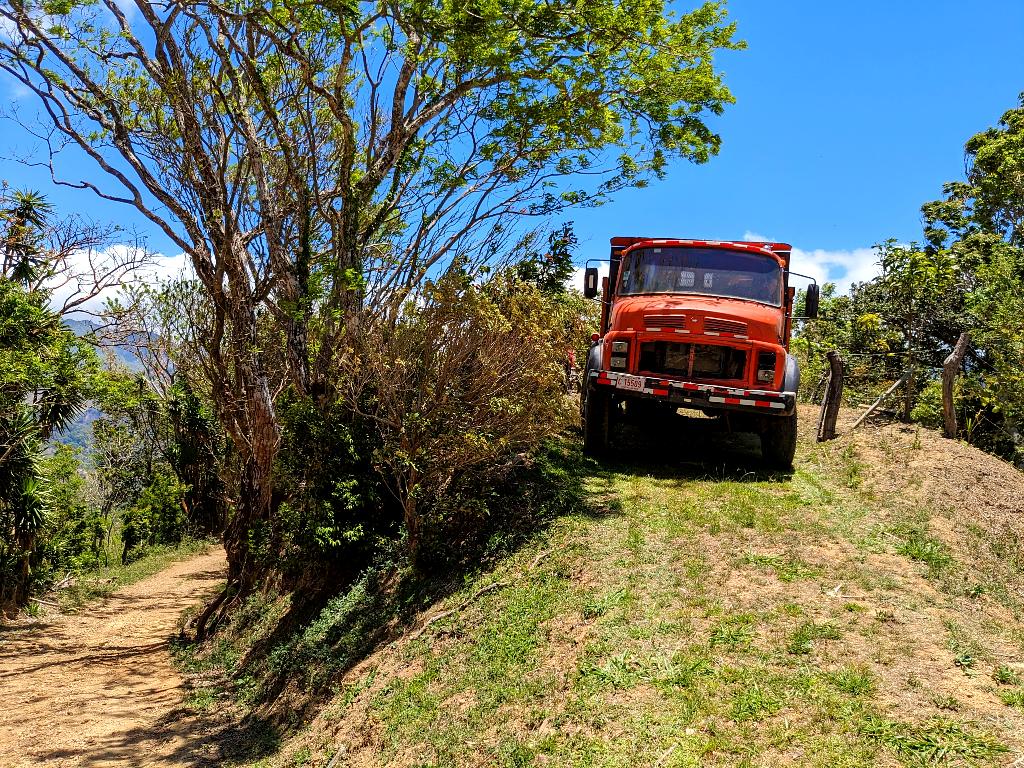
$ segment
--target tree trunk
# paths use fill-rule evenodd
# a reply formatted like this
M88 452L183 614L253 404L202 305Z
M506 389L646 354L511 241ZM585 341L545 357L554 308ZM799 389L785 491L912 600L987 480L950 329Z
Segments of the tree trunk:
M903 422L911 422L911 414L913 407L914 394L915 372L912 363L906 374L902 411L901 418Z

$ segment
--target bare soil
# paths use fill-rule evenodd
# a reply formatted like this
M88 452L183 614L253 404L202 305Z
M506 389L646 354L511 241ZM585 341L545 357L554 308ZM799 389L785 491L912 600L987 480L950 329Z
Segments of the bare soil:
M58 616L28 623L0 625L0 765L9 768L38 766L102 768L108 766L180 766L206 763L202 739L196 739L197 723L181 710L184 691L182 679L172 666L168 644L183 611L214 589L224 578L224 551L217 549L175 564L161 572L118 591L102 601L83 607L79 614Z

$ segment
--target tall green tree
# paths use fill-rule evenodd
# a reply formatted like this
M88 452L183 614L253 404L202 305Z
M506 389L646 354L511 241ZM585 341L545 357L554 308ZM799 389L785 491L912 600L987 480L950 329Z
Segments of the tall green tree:
M57 315L46 307L47 297L44 293L29 293L8 279L0 277L0 611L24 602L34 581L33 568L39 564L38 536L46 521L48 502L40 469L45 441L74 417L83 405L98 362L94 351L63 325Z
M542 292L552 296L563 294L569 289L568 282L576 269L573 261L578 242L572 222L567 222L548 233L545 248L528 247L527 252L515 269L519 279L535 284Z
M948 255L964 275L970 291L965 306L965 322L973 336L972 354L968 362L972 415L984 422L981 431L999 450L1020 460L1024 455L1024 396L1021 377L1024 357L1024 321L1020 298L1024 291L1024 93L1016 107L1004 113L998 124L972 136L965 144L966 180L945 184L943 198L922 206L930 248Z
M210 332L202 347L219 418L238 455L240 490L226 536L230 576L249 587L259 575L259 561L248 555L252 529L270 524L278 504L272 472L283 435L275 394L287 386L326 412L343 396L338 366L347 362L367 320L397 319L408 298L447 263L488 260L503 252L523 216L549 215L572 205L597 204L616 191L661 176L672 157L706 162L721 142L704 120L733 100L713 64L719 50L738 47L721 3L707 2L686 13L670 12L664 0L508 0L305 3L269 1L137 3L129 15L122 0L18 0L0 4L0 67L34 94L61 139L90 157L102 173L71 182L136 207L190 258L210 303Z
M852 287L849 296L828 298L824 303L821 320L804 328L796 345L819 355L831 347L850 353L849 364L855 380L890 381L912 365L921 373L931 368L930 391L935 401L923 410L938 418L938 384L934 373L963 330L971 333L971 348L965 364L967 374L958 390L958 403L971 440L1020 462L1024 456L1024 307L1021 303L1024 292L1024 95L1018 107L1005 112L998 124L971 137L965 144L966 179L945 184L943 198L923 204L925 244L902 246L890 240L879 247L880 276ZM904 407L909 414L915 392L909 388Z

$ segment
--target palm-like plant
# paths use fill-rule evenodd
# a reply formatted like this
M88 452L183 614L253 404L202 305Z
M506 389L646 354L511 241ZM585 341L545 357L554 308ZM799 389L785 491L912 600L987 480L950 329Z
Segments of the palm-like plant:
M16 283L26 284L38 279L40 269L44 262L42 241L48 218L54 208L41 193L28 190L15 190L2 202L7 203L0 211L0 239L3 249L3 267L0 275Z
M28 291L0 275L0 609L24 602L34 579L33 569L41 556L39 542L44 532L48 502L41 483L39 465L45 443L55 431L67 425L85 404L90 371L95 364L95 354L77 339L47 306L45 293Z

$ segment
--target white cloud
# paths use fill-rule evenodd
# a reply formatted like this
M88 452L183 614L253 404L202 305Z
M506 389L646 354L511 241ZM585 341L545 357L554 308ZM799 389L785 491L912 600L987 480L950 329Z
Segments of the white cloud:
M838 292L845 293L853 283L869 280L879 274L877 251L872 246L845 250L814 249L810 250L794 247L791 259L791 270L811 276L819 283L831 282L836 283ZM744 234L744 240L774 242L773 238L749 231Z
M864 282L879 275L878 254L874 248L858 248L851 250L837 250L817 249L808 251L794 247L791 264L792 270L815 277L819 283L832 282L836 284L839 293L845 293L853 283Z
M103 291L75 308L77 313L98 313L102 311L107 300L116 297L125 285L143 283L154 284L169 280L193 278L194 273L191 263L186 255L168 256L161 254L148 254L142 267L127 271L125 266L136 260L136 250L131 246L119 244L100 251L75 253L70 257L67 272L48 286L52 289L51 304L57 308L63 306L68 300L91 291L95 281L94 274L113 276L103 281L106 286Z

